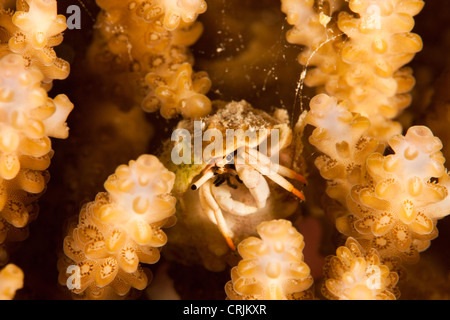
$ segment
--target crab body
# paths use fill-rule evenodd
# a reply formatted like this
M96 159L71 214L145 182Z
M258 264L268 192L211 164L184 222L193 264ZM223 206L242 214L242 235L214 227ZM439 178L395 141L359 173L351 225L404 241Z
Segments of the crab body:
M170 230L169 242L167 252L172 256L185 252L189 256L188 261L198 261L198 255L208 269L217 271L223 268L226 262L231 265L236 243L256 232L256 227L260 222L277 218L286 218L295 212L299 203L298 199L304 199L303 194L285 178L306 182L303 177L289 168L292 161L292 148L293 134L286 120L271 116L266 112L252 108L246 101L217 105L217 111L212 115L203 119L200 126L192 120L184 120L179 123L177 128L186 130L191 133L192 145L199 140L194 141L199 135L203 136L201 147L202 163L174 165L168 157L174 147L174 143L168 143L162 157L169 169L173 169L177 177L174 189L179 201L179 207L177 211L178 224ZM193 147L191 159L198 160L199 156L195 151L201 149ZM192 250L181 250L180 246L190 246ZM185 262L187 257L175 257ZM201 128L201 132L195 132L194 128ZM171 250L171 244L179 249ZM281 203L283 210L279 210Z

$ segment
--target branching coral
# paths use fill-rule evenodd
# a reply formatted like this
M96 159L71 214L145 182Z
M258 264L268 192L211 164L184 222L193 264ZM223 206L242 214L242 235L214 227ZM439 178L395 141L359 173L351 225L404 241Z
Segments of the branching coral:
M272 220L263 222L257 227L257 231L261 238L250 237L241 242L237 248L242 258L238 265L232 269L231 274L232 280L227 283L225 287L228 298L234 300L301 300L313 298L313 292L309 290L313 283L309 268L303 260L302 251L305 245L303 237L292 225L290 221L284 220Z
M299 61L306 66L312 65L318 66L306 74L305 83L309 86L318 86L320 92L324 92L348 103L348 109L371 119L370 135L384 141L393 135L401 132L401 124L391 121L412 101L409 93L415 82L410 68L403 68L423 46L420 36L410 32L414 25L413 16L419 13L423 6L423 1L417 0L405 1L401 0L361 1L351 0L348 7L355 15L340 11L336 21L322 18L325 13L313 11L314 1L306 1L296 7L289 1L283 1L283 10L288 14L288 21L296 27L286 36L289 42L307 46L307 50L300 56ZM305 17L304 19L300 18L299 10ZM330 24L330 29L325 27Z
M189 51L188 47L197 41L203 30L202 24L195 22L197 15L206 11L206 4L204 0L174 1L133 1L96 1L102 9L97 20L97 32L89 53L92 69L112 80L112 85L116 87L115 91L129 96L129 100L141 105L144 110L148 112L160 111L163 117L172 118L180 114L186 118L194 118L206 115L211 111L211 101L204 95L209 91L211 83L205 71L194 73L192 69L193 58Z
M337 227L342 233L363 238L379 251L383 257L400 256L404 261L413 262L418 259L418 253L427 249L431 240L437 236L436 221L449 214L448 208L439 210L443 203L448 203L448 188L438 180L446 177L446 171L443 165L445 160L440 151L442 144L427 127L421 126L410 127L404 137L400 135L390 138L389 144L395 153L390 155L384 156L378 153L371 154L367 160L367 169L371 179L364 185L357 185L353 187L347 201L352 214L337 219Z
M316 128L309 138L310 143L320 150L324 154L319 156L315 160L315 164L323 177L330 181L327 186L326 192L332 198L336 200L342 205L346 205L346 198L353 186L357 184L363 183L366 173L366 167L365 163L368 156L380 148L378 141L375 139L367 136L367 132L370 126L370 121L366 118L358 114L352 113L348 110L345 102L338 103L336 98L330 97L324 94L318 94L310 101L310 110L306 116L305 121Z
M23 240L27 233L25 226L36 217L38 209L35 201L45 188L49 178L47 171L53 154L50 137L64 139L68 137L68 129L65 121L74 106L65 94L60 94L53 99L49 98L45 89L50 89L53 79L65 79L69 73L69 64L58 58L52 48L62 42L62 32L66 27L65 17L56 13L56 1L31 0L29 1L17 1L16 12L1 10L0 15L0 90L1 94L0 103L1 116L0 135L0 187L1 191L0 212L0 243L10 240ZM7 259L7 255L2 246L1 260L3 264Z
M69 288L80 298L95 299L102 299L125 296L133 288L143 290L147 285L151 274L145 273L140 263L155 264L160 258L159 249L166 243L167 238L161 228L170 226L175 222L173 214L175 210L175 198L170 195L175 179L175 175L164 167L154 155L142 155L135 161L130 161L129 165L122 165L117 168L115 173L109 177L105 183L106 193L99 193L94 201L85 205L80 213L78 225L71 227L67 236L64 241L64 251L65 255L60 258L58 267L60 274L60 284L67 285L70 280L70 266L77 266L79 271L79 286L68 284Z
M3 227L1 231L1 241L5 240L9 228L8 223L16 228L24 228L33 216L37 214L36 208L32 204L38 194L43 192L48 181L48 175L45 171L50 164L50 160L53 154L50 137L63 138L68 137L68 129L65 123L67 117L74 106L65 95L59 95L54 99L48 98L46 91L40 86L43 76L41 72L33 67L27 69L21 56L14 54L10 54L0 59L0 85L2 96L0 103L0 109L2 114L0 152L1 199L0 216Z
M3 29L0 38L0 57L11 52L19 54L25 59L25 66L36 66L43 74L43 82L50 86L53 79L65 79L69 75L70 69L69 63L62 59L57 57L53 47L59 45L63 40L62 32L67 28L66 19L64 15L57 14L57 4L55 0L50 1L42 0L29 0L25 1L17 1L16 10L14 14L10 11L2 11L0 14L0 25Z
M328 256L324 269L324 283L321 289L322 293L326 298L334 300L395 300L400 296L400 292L396 286L399 278L396 272L391 272L388 266L381 263L379 255L375 249L367 251L363 249L359 243L354 239L349 237L344 246L337 248L335 256Z
M4 268L0 270L0 300L10 300L14 298L16 291L23 287L24 277L24 273L20 268L13 264L7 264Z
M317 158L315 162L322 176L330 181L326 193L344 206L335 214L336 226L341 233L357 238L365 248L376 248L383 259L392 259L398 257L407 262L417 261L418 253L428 248L430 241L437 236L436 221L449 213L444 207L448 201L448 189L441 181L446 181L446 171L443 165L445 159L440 151L442 144L427 127L421 126L411 127L405 136L397 135L388 140L394 154L384 156L376 151L378 143L375 139L362 136L370 125L369 119L348 112L332 98L322 94L311 100L311 110L307 117L307 122L317 127L310 136L310 142L326 154Z

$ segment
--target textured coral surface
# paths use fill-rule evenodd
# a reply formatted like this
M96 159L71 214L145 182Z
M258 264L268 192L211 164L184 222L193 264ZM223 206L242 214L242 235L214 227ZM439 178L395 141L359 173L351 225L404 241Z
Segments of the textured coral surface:
M314 127L308 124L303 135L305 161L308 183L304 190L307 199L291 217L292 225L304 235L304 260L314 278L315 298L335 299L338 294L350 299L355 292L359 298L450 299L450 256L447 251L450 238L450 218L434 217L424 210L444 195L438 185L449 187L449 177L443 171L440 151L447 159L450 155L449 113L450 28L447 24L450 1L427 1L420 12L418 1L408 1L407 7L386 6L381 24L388 25L400 16L403 22L393 37L373 29L364 33L382 40L409 48L408 54L398 59L386 61L376 58L383 46L362 53L354 41L345 42L346 61L337 61L333 47L324 46L322 52L309 62L312 67L324 61L345 71L359 70L370 77L362 86L366 90L361 96L350 87L359 79L323 76L331 71L325 67L302 74L303 65L316 43L305 43L304 34L289 31L300 17L286 16L285 11L291 1L267 0L256 1L246 0L207 1L207 10L203 11L204 1L178 1L186 6L181 13L173 1L151 1L168 4L168 13L152 13L172 33L154 33L171 38L182 27L190 26L175 38L185 46L165 54L165 59L172 54L180 59L174 71L160 65L164 60L146 60L145 69L129 74L127 42L118 30L106 34L94 26L100 9L120 1L57 0L58 13L68 17L67 8L74 4L81 8L81 29L65 29L63 41L57 36L64 28L47 30L44 38L38 37L25 46L20 47L18 34L11 42L13 48L26 56L39 48L46 48L42 59L30 62L45 66L46 73L29 77L46 81L45 90L32 98L49 95L58 109L58 95L65 94L75 106L67 120L70 135L64 140L52 140L40 154L39 166L33 165L31 169L50 173L40 176L46 184L27 184L27 191L39 196L39 215L29 206L30 218L23 233L12 233L7 246L9 261L24 271L24 285L15 295L15 299L72 299L72 293L58 282L58 258L64 250L64 239L78 222L80 212L94 211L94 206L85 204L95 199L104 204L114 198L114 187L106 187L111 196L96 198L108 177L121 165L144 154L159 154L181 117L190 117L179 101L190 101L201 110L208 110L210 100L245 101L272 114L275 108L285 108L292 125L304 109L308 110L317 89L306 84L322 85L321 92L354 98L352 108L343 110L346 125L353 125L361 136L369 119L376 121L381 127L374 131L386 134L382 119L394 122L393 131L402 134L380 148L368 137L355 159L372 155L367 170L373 177L372 185L364 184L365 173L355 169L362 163L345 161L327 171L327 178L321 175L329 163L308 137L327 138L313 134ZM201 263L184 265L181 258L191 252L181 252L179 260L164 256L164 246L158 263L146 265L154 275L148 289L135 291L129 298L146 299L226 299L224 287L230 279L232 265L219 272L208 271ZM362 22L354 13L361 13L368 8L356 5L362 1L349 1L354 5L338 18L338 8L347 1L324 1L332 6L327 12L332 18L330 28L324 28L329 19L324 15L310 22L311 32L343 33L353 39ZM378 252L365 251L364 241L350 244L338 229L357 241L364 240L369 232L394 237L394 231L406 241L390 249L410 254L409 248L414 247L415 263L399 267L397 259L382 261ZM409 142L435 160L435 167L417 169L420 178L403 185L405 174L401 166L390 177L392 181L384 182L386 162L399 154L414 156L403 148ZM47 129L42 114L29 131L20 132L19 138L27 140L30 136L65 138L64 113L57 113L60 125ZM381 272L384 288L375 292L367 289L367 265ZM341 208L362 205L372 212L370 229L363 229L365 221ZM0 38L9 37L19 27L25 30L32 13L8 22L9 30L0 30ZM129 223L130 238L136 249L148 240L148 232ZM109 46L117 50L92 66L92 57L110 35ZM19 172L32 162L22 157L9 168ZM428 142L437 143L428 131L420 129L425 124L442 143L440 147L427 148ZM392 206L381 206L392 199L391 190L405 201ZM129 271L139 270L135 260L131 263L115 261ZM324 266L331 263L329 256L335 256L334 265L345 266L336 272ZM5 233L3 210L0 214L0 239ZM141 108L137 107L149 93L155 97ZM343 182L330 186L324 181L329 177ZM336 225L336 216L353 218ZM365 232L362 236L349 227L357 225ZM118 286L115 293L124 293L130 286ZM361 101L369 101L370 109L362 110ZM380 87L384 97L372 99ZM348 204L345 196L351 189L353 198ZM12 172L0 168L2 179ZM146 286L134 281L134 287L141 289ZM9 180L6 190L16 190ZM368 39L359 39L357 43L367 45ZM384 116L371 117L378 109ZM201 30L194 26L195 21L202 23ZM161 83L156 75L168 77ZM345 87L336 86L337 81L345 82ZM361 146L356 139L348 144ZM57 23L59 17L48 10ZM361 63L371 66L361 71ZM109 17L108 23L122 16ZM112 278L100 280L102 286ZM359 115L350 114L349 110L363 113ZM348 246L359 248L349 253ZM401 294L391 287L396 283ZM309 46L304 49L293 41ZM425 195L434 201L422 201ZM146 36L138 34L135 42ZM154 257L144 263L157 262ZM384 266L396 270L392 274ZM31 204L36 198L26 198ZM420 42L412 33L420 35ZM51 151L52 158L44 158ZM304 1L308 6L315 1ZM382 3L399 3L393 0ZM406 64L408 69L398 69ZM12 285L19 287L17 280Z

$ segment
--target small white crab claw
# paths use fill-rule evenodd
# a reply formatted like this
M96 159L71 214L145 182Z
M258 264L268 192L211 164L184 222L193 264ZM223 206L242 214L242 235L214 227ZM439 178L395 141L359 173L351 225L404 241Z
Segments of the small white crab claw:
M217 187L213 186L211 187L213 195L220 207L227 212L231 213L235 215L243 216L255 213L258 209L257 207L248 205L242 202L234 200L231 194L232 188L226 185L222 185Z
M235 165L237 173L239 177L247 188L254 199L258 208L263 208L266 206L266 202L270 194L270 190L267 182L263 175L256 170L250 166L244 164L240 164L236 163Z

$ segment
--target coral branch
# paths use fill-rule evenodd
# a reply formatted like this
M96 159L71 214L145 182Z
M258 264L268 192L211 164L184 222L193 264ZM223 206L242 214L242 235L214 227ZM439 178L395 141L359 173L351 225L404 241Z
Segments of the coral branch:
M313 11L314 1L305 1L302 5L308 7L300 11L306 16L303 20L298 13L299 7L288 6L289 1L283 1L283 8L288 17L288 22L295 27L286 35L289 42L307 46L306 50L300 55L299 62L306 66L312 65L317 66L306 75L305 83L309 86L317 86L319 92L324 92L348 103L348 110L362 115L371 119L372 126L369 130L370 135L384 142L393 135L401 132L400 124L391 120L410 104L411 98L409 92L415 84L411 68L401 68L411 61L415 54L423 48L420 36L410 32L414 25L413 16L420 12L424 3L419 0L406 1L402 0L362 1L351 0L348 7L355 15L344 12L339 13L335 20L322 18L325 13Z
M14 54L8 54L0 59L0 109L2 116L0 132L1 136L0 145L0 187L1 191L0 212L0 220L3 227L0 230L0 243L4 243L9 232L16 228L24 228L37 214L37 208L33 204L44 190L49 178L46 170L50 164L50 160L53 154L50 137L63 138L68 137L68 129L65 122L68 115L74 106L65 95L59 95L54 99L49 98L41 85L43 74L34 67L26 68L24 59L20 55ZM9 238L16 238L11 234Z
M211 110L211 102L205 95L211 87L211 82L205 72L194 73L192 69L193 58L187 48L198 40L203 31L202 25L195 21L198 15L206 11L206 4L204 0L166 1L103 1L97 0L98 4L102 9L98 17L95 38L89 50L89 57L92 70L112 81L111 86L116 88L123 96L123 91L128 92L129 100L142 106L145 111L150 112L160 111L163 118L172 118L180 114L186 118L195 118L207 115Z
M25 1L17 1L16 10L14 14L10 11L4 11L0 12L0 24L4 30L1 35L0 55L4 55L10 52L20 54L25 60L25 66L34 66L41 70L43 77L42 81L50 88L53 79L66 79L70 72L70 67L69 63L62 59L58 58L53 48L61 43L63 39L62 33L67 27L65 15L57 15L57 4L55 0L48 1L44 0L27 0Z
M388 267L380 262L380 258L378 252L373 249L368 251L364 250L358 242L352 238L348 238L344 246L337 248L335 256L328 256L326 264L324 268L324 276L325 280L321 289L322 293L326 298L334 300L394 300L399 298L400 292L396 286L399 278L396 272L391 272Z
M231 280L226 284L225 288L228 298L234 300L301 300L313 298L313 293L310 289L313 283L309 268L303 260L302 251L304 247L303 236L286 220L273 220L263 222L257 227L257 231L261 238L250 237L241 242L237 248L242 258L238 265L231 270Z
M59 280L62 285L66 285L70 274L67 274L69 266L78 266L80 270L80 287L69 287L78 299L109 299L125 297L132 287L141 290L145 289L150 279L151 273L143 269L140 263L153 264L160 259L160 249L168 240L161 228L173 225L175 221L174 215L176 199L170 195L175 179L175 175L166 169L157 158L151 155L142 155L135 161L130 161L129 165L122 165L117 168L115 173L109 177L105 183L105 188L108 192L99 193L94 201L85 205L80 213L78 225L72 226L64 241L64 255L60 257L58 264Z
M325 154L316 159L315 163L323 177L328 180L327 194L340 203L343 208L337 210L336 228L345 235L356 238L366 249L375 248L384 260L398 257L407 262L415 262L419 257L419 253L427 249L431 240L437 236L436 221L450 213L448 194L448 175L444 166L445 159L441 153L442 143L426 126L415 126L410 128L405 135L394 135L388 142L394 153L384 156L377 151L378 142L374 139L362 136L370 126L369 120L356 114L351 114L335 100L323 94L312 98L311 109L307 117L307 122L317 127L310 136L310 142Z
M347 201L352 214L338 218L337 227L342 233L364 239L364 242L370 242L370 246L375 247L383 257L400 256L405 262L415 262L418 258L418 254L428 248L431 240L437 237L436 221L450 213L447 187L439 181L432 182L432 179L446 179L446 171L443 165L445 159L440 151L442 144L426 126L414 126L409 129L405 136L398 135L391 138L388 142L395 153L384 157L378 153L371 154L367 160L367 169L371 179L364 185L357 185L353 187ZM446 206L447 208L437 213L436 208Z

